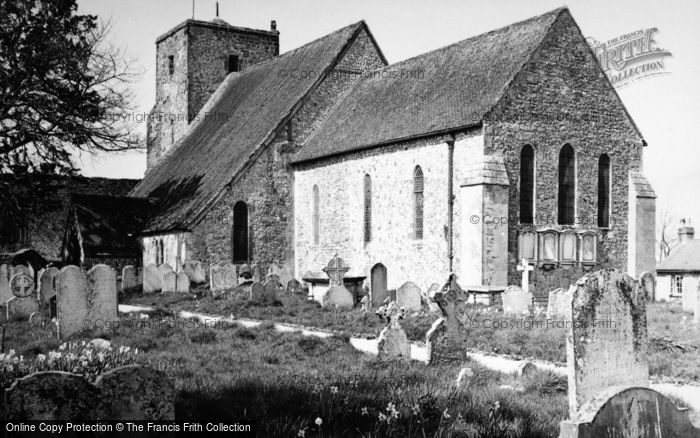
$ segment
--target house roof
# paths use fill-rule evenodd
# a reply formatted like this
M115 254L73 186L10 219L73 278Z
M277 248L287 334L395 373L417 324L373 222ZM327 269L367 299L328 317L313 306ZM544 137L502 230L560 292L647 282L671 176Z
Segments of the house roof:
M293 162L302 162L433 133L478 125L500 99L516 75L547 34L553 23L567 8L560 8L552 11L445 47L365 74L325 122L296 155Z
M117 196L124 196L137 185L138 180L124 179L93 178L81 176L66 176L35 173L18 174L0 174L0 188L11 200L11 208L16 211L9 212L11 217L19 217L26 223L30 241L25 245L36 250L47 260L59 260L65 222L71 205L73 194L95 194ZM0 244L0 252L12 252L18 249ZM8 209L7 204L2 207Z
M657 265L657 273L670 272L700 272L700 239L690 239L676 246L662 262Z
M140 254L139 244L136 238L142 228L150 208L150 201L145 198L124 197L92 195L78 195L73 197L73 213L79 229L83 250L86 256L108 255L115 256L131 256Z
M282 123L290 116L297 105L332 66L344 49L366 24L358 22L275 58L250 67L239 73L230 73L198 114L198 119L190 127L187 132L145 176L142 182L131 192L131 196L159 198L156 213L146 225L144 233L189 228L232 179L253 160L261 147L271 140ZM318 75L290 75L285 73L295 69L318 72ZM203 114L215 114L215 117L204 117Z

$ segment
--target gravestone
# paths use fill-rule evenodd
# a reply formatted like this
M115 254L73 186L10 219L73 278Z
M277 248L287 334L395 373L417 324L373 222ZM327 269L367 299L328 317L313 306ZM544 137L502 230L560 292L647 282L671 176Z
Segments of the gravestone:
M164 286L163 282L165 275L175 271L173 269L168 263L163 263L158 266L158 270L161 281L161 290L162 290Z
M569 407L572 419L583 405L609 388L648 387L649 379L648 358L647 354L648 346L646 320L645 295L642 285L629 276L614 270L603 270L584 275L573 287L571 322L567 336L567 352Z
M323 308L351 310L354 306L354 296L344 285L333 285L326 290L321 297L320 301Z
M251 267L251 273L253 282L261 282L263 278L262 277L262 272L260 266L257 264L253 264Z
M250 287L250 294L249 301L256 303L262 303L264 300L265 291L264 287L261 283L257 282L253 282Z
M187 275L189 279L192 284L201 284L206 282L206 274L201 261L197 260L192 261L188 261L183 264L183 272Z
M383 307L375 313L389 324L385 327L381 332L378 338L378 359L402 359L409 360L411 357L411 347L409 341L405 332L402 328L399 321L405 317L405 310L399 307L396 302L390 302L387 306Z
M4 305L13 295L10 289L9 281L10 279L10 267L6 264L0 264L0 305Z
M419 287L410 281L403 284L396 292L396 301L398 306L404 308L408 312L419 312L421 309L421 292Z
M184 272L179 272L176 277L176 293L190 293L190 286L191 280L188 275Z
M286 285L289 281L293 279L292 271L287 265L283 265L280 270L279 274L279 280L282 285Z
M549 319L553 320L557 319L562 320L570 320L573 289L571 287L566 289L562 288L559 288L549 293L549 298L546 316Z
M575 418L561 422L559 438L600 438L604 437L619 438L661 438L665 437L680 438L700 438L700 430L691 423L688 411L681 411L666 397L655 391L647 388L634 387L632 388L610 388L604 391L581 407Z
M506 288L502 295L503 307L504 314L521 314L529 312L532 305L532 294L524 291L521 287L512 285Z
M140 277L138 271L133 265L128 265L122 268L122 280L121 287L123 292L129 292L139 287L140 285L139 279Z
M20 273L24 273L28 276L34 281L34 271L31 267L24 265L19 264L21 265L18 265L10 266L10 278L16 274Z
M656 278L652 273L648 272L643 272L640 276L640 280L643 287L647 301L651 302L655 302L655 296Z
M329 288L323 294L320 299L322 308L341 309L348 310L354 308L355 300L354 296L344 285L343 277L350 269L340 257L336 254L328 263L323 270L329 278Z
M522 271L521 284L521 289L527 293L529 293L529 272L535 270L534 266L530 265L527 259L523 258L518 266L516 267L518 271Z
M225 290L234 288L238 285L236 269L235 266L229 263L224 263L220 264L213 264L210 268L210 288L212 292L219 292Z
M436 302L433 300L432 295L440 289L440 285L437 283L433 283L430 287L426 292L422 292L421 296L423 301L427 306L430 313L436 313L440 312L440 309Z
M177 273L170 271L172 272L166 272L163 276L162 292L167 293L175 293L177 288Z
M62 268L56 278L56 307L58 322L58 337L64 339L80 331L84 328L83 324L88 316L88 307L86 298L88 293L87 279L84 272L79 267L70 265Z
M282 289L282 284L278 275L276 274L268 273L265 278L266 282L272 282L276 284L278 288Z
M91 322L100 321L102 322L118 320L118 302L116 286L116 272L110 267L103 264L99 264L92 267L87 274L87 281L88 291L86 296L88 316L87 317Z
M277 293L279 289L280 291L280 286L279 282L275 280L273 274L273 279L266 281L263 285L262 303L267 304L273 304L277 299Z
M162 290L162 277L160 276L160 272L156 264L149 264L144 267L143 272L143 293L150 293Z
M304 294L303 287L301 283L297 280L293 278L287 282L287 284L286 289L287 293L300 294Z
M31 316L39 311L39 302L33 294L32 296L21 298L14 296L6 302L6 319L12 321L29 321Z
M470 294L461 288L456 280L456 276L454 274L449 277L447 282L438 290L433 292L431 297L438 305L441 311L441 317L433 323L426 335L426 342L428 361L430 365L443 363L462 362L466 360L466 330L458 315L464 312Z
M89 383L83 376L58 371L38 372L16 380L5 392L7 421L22 422L29 420L56 420L73 421L81 423L87 418L94 421L115 420L174 420L175 387L173 383L164 373L139 365L128 365L111 370L98 377L94 384Z

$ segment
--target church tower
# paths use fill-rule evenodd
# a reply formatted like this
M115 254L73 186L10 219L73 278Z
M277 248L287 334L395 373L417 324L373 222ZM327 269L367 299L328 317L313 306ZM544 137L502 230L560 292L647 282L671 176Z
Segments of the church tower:
M211 21L188 19L156 39L156 101L148 119L147 134L147 173L186 131L188 126L224 78L229 74L241 71L255 64L279 55L279 33L276 29L276 21L271 21L271 30L260 30L233 26L218 17L218 4L217 17Z

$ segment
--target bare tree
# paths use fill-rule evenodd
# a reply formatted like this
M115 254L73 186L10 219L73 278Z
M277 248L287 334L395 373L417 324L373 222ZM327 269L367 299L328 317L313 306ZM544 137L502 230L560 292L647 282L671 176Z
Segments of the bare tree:
M36 0L0 0L0 171L53 167L64 174L76 171L72 156L78 152L115 152L143 148L143 141L136 135L133 117L133 97L129 87L137 77L137 73L123 52L106 41L110 26L89 15L78 15L75 0L46 1Z
M659 215L658 228L658 232L656 242L658 251L657 256L658 262L662 261L667 257L671 249L677 244L678 239L676 226L677 222L671 215L669 211L666 209Z

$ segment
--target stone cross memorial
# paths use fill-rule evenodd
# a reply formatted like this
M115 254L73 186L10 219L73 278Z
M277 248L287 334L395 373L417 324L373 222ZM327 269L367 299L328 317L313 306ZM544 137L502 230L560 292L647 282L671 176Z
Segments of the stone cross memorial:
M329 262L323 270L329 277L330 286L321 298L320 302L323 308L352 309L355 303L354 295L344 286L343 277L350 269L341 258L336 255Z
M396 302L390 302L388 305L381 308L376 313L379 317L387 321L387 325L380 334L378 340L378 359L410 359L411 347L406 334L399 322L405 315L405 310L399 307Z
M517 266L517 270L522 272L521 288L525 293L529 293L529 272L534 270L535 268L528 263L527 259L523 258L521 261L520 265Z

